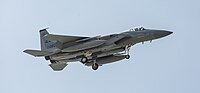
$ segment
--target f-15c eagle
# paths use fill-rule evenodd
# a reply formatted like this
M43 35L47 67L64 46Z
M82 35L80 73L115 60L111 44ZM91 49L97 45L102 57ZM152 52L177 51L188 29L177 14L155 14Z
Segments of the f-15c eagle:
M125 59L129 59L130 58L129 51L131 47L132 46L136 44L141 42L142 43L146 41L150 41L151 42L152 40L164 37L173 33L174 32L163 30L146 29L142 27L138 28L132 28L124 32L118 34L114 34L103 36L88 37L76 36L61 35L49 34L46 29L39 30L40 34L41 50L29 50L31 49L24 50L24 52L33 56L38 57L43 57L47 60L51 61L50 62L49 66L55 71L60 71L64 69L68 64L66 63L79 61L83 64L87 66L92 66L92 70L97 70L99 66L101 66L105 64L114 62Z

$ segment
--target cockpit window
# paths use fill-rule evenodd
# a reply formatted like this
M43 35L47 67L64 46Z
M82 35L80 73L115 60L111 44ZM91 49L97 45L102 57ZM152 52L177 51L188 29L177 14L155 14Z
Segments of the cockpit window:
M142 30L140 31L144 30L146 30L142 27L138 29Z
M133 31L135 30L131 28L129 31Z
M137 28L133 29L134 28L129 29L129 31L142 31L146 29L143 27L139 27L141 28Z

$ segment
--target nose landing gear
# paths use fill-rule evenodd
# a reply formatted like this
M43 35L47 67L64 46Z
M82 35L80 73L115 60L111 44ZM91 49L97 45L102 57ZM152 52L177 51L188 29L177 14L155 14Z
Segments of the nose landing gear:
M126 46L125 47L125 54L126 54L125 58L127 59L131 58L130 57L129 53L130 55L130 50L131 46L129 45L128 45Z

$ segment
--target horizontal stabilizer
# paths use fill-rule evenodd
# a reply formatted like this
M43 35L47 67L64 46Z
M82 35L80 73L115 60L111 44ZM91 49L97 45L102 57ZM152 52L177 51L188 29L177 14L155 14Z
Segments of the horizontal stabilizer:
M54 53L45 51L37 50L25 50L22 52L24 52L33 56L37 57L48 56Z
M54 64L49 64L50 67L55 71L60 71L64 69L68 64L64 63L52 63Z

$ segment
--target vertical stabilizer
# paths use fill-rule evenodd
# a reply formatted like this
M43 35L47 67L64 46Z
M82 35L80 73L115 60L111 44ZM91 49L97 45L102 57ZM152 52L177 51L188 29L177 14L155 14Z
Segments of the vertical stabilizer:
M39 31L40 33L40 38L41 46L41 50L44 51L53 52L54 51L56 47L54 46L55 42L49 41L44 39L43 37L49 34L47 30L45 29L43 29Z

